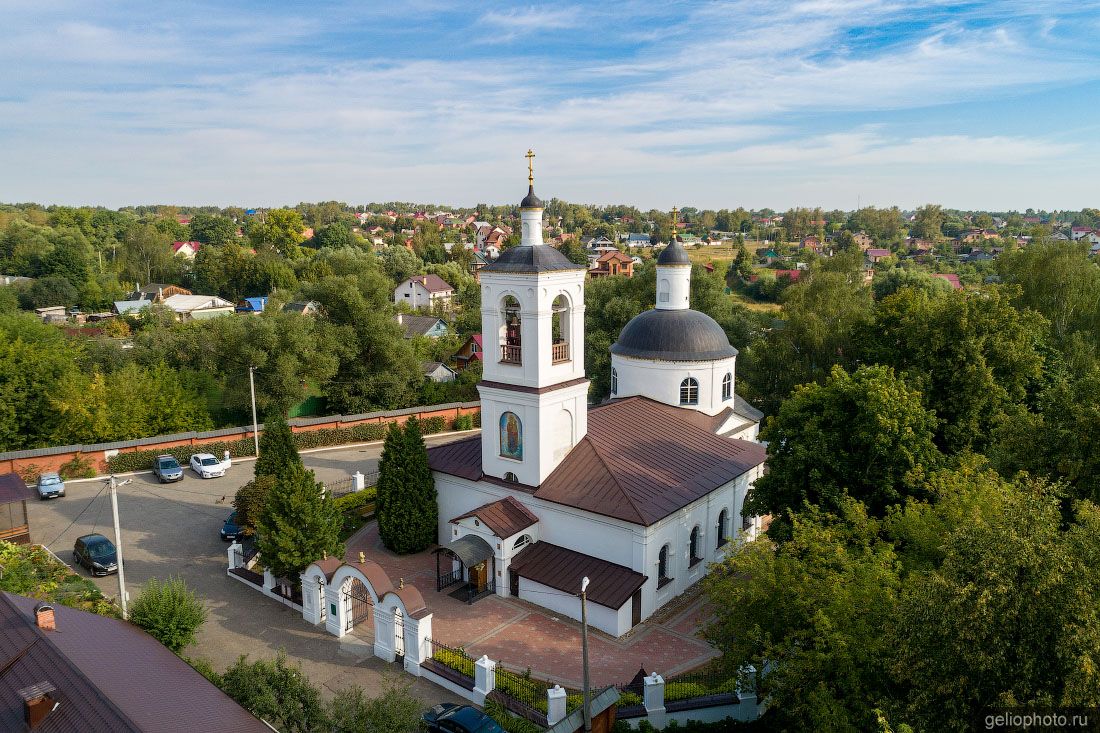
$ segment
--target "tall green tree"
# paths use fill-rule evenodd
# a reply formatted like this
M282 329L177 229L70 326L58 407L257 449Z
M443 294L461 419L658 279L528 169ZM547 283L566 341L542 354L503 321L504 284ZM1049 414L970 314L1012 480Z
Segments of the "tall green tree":
M237 224L227 217L212 214L198 213L191 216L190 227L190 233L193 240L212 246L224 246L236 241Z
M385 686L381 694L373 698L367 698L360 687L346 688L338 691L331 702L330 711L330 722L332 733L417 733L423 729L421 722L423 703L412 694L408 685L392 682Z
M304 674L300 665L288 663L286 652L280 649L274 660L257 660L250 663L243 654L222 676L222 690L256 716L266 721L284 733L315 733L328 730L328 716L325 703L318 688L314 686Z
M1003 279L1020 287L1016 301L1019 306L1033 309L1044 315L1050 322L1056 339L1061 342L1071 333L1079 332L1087 336L1095 346L1100 347L1100 270L1089 260L1089 246L1087 242L1045 242L1039 241L1027 247L1003 254L997 261L998 272Z
M755 515L772 514L773 520L768 534L779 539L789 538L791 529L789 516L807 503L828 512L838 512L847 495L865 503L873 515L882 516L886 509L921 491L914 473L936 465L941 458L932 440L935 418L922 404L921 395L886 366L864 366L850 374L836 366L824 384L809 384L798 387L760 434L768 444L768 473L757 479L746 502L746 512Z
M294 441L292 432L284 416L278 413L271 413L265 419L259 443L259 455L254 465L254 475L279 477L293 468L302 468L303 464Z
M928 204L917 209L915 215L915 219L910 231L911 236L917 237L935 242L943 236L942 229L944 222L944 214L941 205Z
M159 581L155 578L149 580L129 609L129 621L147 632L168 648L177 654L185 647L194 642L196 633L205 621L207 614L204 604L180 577Z
M402 426L393 426L387 433L379 468L376 509L380 537L387 548L399 554L421 552L437 540L438 511L435 487L418 419L412 417Z
M296 584L301 571L326 554L342 558L344 554L344 545L340 538L342 518L331 497L316 480L314 474L300 465L291 464L284 472L277 475L273 486L265 499L257 528L256 543L263 565L275 576L285 578Z

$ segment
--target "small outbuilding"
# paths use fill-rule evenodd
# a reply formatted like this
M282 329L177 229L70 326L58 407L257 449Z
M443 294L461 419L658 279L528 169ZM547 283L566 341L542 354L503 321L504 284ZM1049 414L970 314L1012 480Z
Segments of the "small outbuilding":
M0 474L0 540L18 544L27 544L31 543L26 504L26 500L36 498L36 491L28 486L20 476L14 473Z

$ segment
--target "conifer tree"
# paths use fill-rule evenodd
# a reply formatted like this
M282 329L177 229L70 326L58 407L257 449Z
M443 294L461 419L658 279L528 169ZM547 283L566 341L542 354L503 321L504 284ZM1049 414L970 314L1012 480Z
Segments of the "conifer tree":
M259 455L254 467L254 476L279 476L293 465L301 467L302 462L293 439L293 435L285 418L276 412L266 417L259 444Z
M299 461L279 474L267 497L259 520L257 546L264 566L277 577L286 577L297 583L299 573L309 564L327 554L342 558L345 547L339 536L342 525L342 518L330 495L324 493L313 472L304 468Z
M416 418L410 418L403 427L392 427L387 435L380 464L376 509L380 536L386 547L399 554L415 553L424 550L436 541L438 512L435 487L419 422Z

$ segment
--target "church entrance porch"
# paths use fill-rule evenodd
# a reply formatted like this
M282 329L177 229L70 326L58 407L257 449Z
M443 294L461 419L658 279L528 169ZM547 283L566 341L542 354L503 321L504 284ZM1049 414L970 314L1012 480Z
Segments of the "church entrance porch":
M464 598L467 604L496 593L496 562L493 548L477 535L467 535L432 551L436 556L436 590L440 592L453 586L459 586L457 593L451 593L453 597Z

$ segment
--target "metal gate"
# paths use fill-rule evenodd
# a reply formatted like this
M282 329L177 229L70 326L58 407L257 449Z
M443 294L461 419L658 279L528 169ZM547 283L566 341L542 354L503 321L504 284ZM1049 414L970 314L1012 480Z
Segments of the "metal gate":
M369 619L373 603L370 595L363 583L358 578L353 578L345 594L346 612L346 618L345 631L349 631L359 622Z
M399 609L395 608L393 617L394 621L395 639L394 645L395 650L396 660L403 663L405 650L403 612Z

